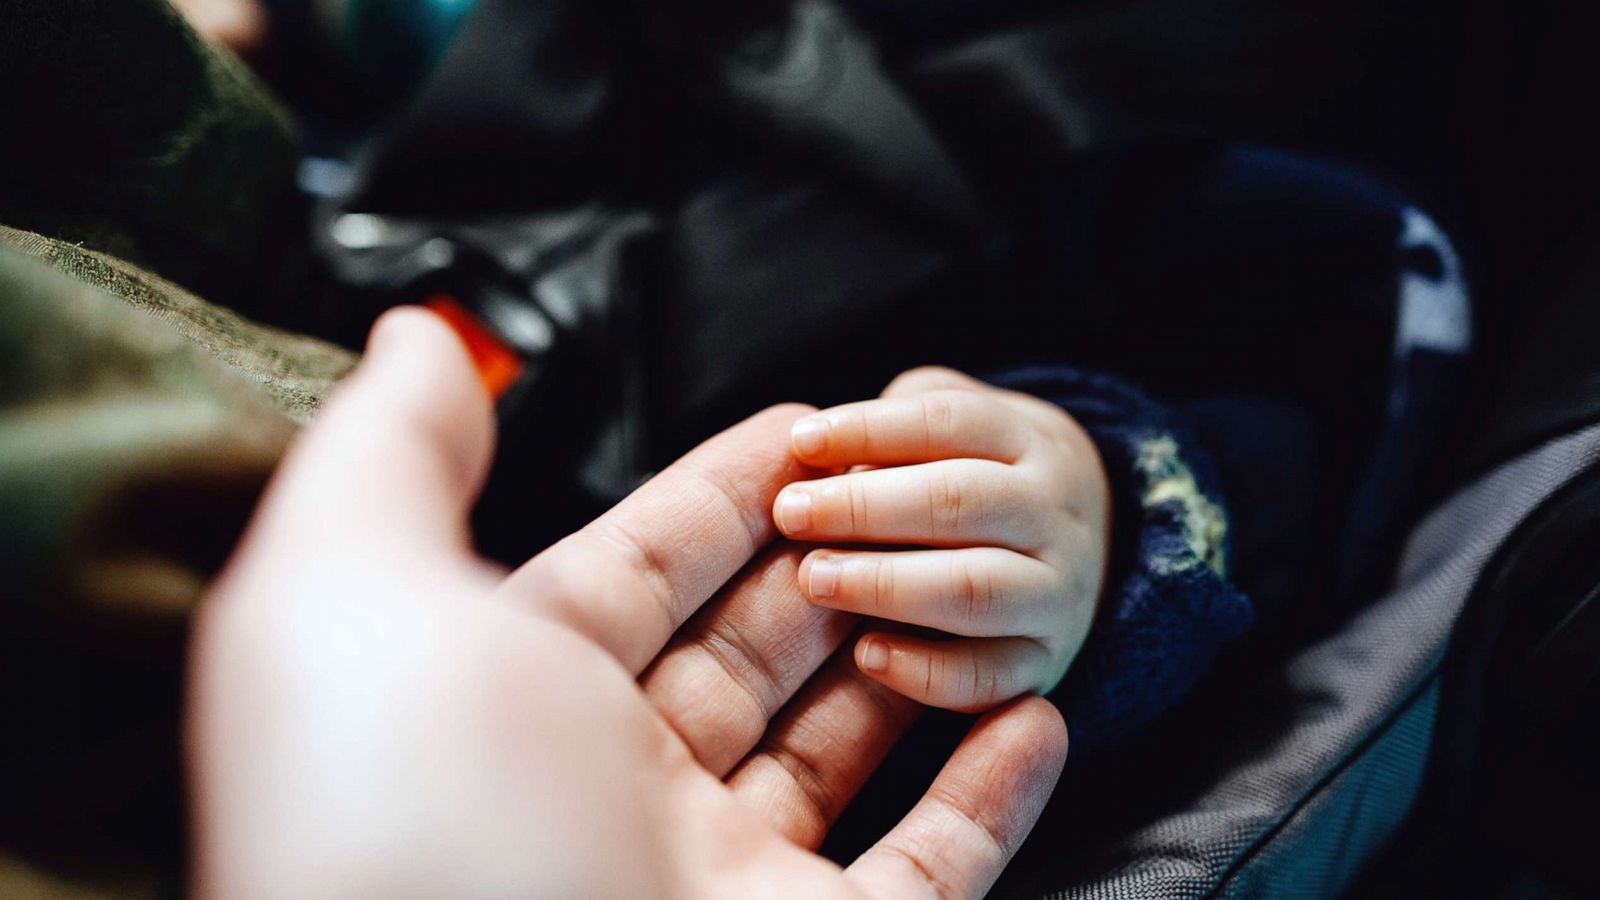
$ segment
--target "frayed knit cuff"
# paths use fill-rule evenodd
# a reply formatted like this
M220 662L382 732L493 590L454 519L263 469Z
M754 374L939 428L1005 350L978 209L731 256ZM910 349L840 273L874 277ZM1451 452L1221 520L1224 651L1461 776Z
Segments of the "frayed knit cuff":
M1110 479L1115 508L1110 567L1101 606L1087 641L1052 699L1061 707L1079 752L1117 741L1177 703L1209 668L1223 644L1241 635L1254 618L1251 602L1227 579L1228 521L1213 462L1171 410L1131 385L1112 377L1054 365L1016 370L988 379L998 386L1029 393L1055 403L1077 419L1096 443Z

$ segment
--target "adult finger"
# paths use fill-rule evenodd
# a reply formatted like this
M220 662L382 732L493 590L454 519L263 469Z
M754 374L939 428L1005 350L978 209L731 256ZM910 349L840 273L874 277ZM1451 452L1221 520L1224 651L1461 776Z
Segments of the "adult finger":
M846 652L834 656L777 717L759 747L741 762L728 779L729 786L741 801L763 812L771 824L795 844L812 850L819 846L833 823L921 711L923 707L862 676Z
M781 485L815 475L792 458L787 434L794 420L812 409L792 404L769 409L708 440L649 481L607 513L525 564L508 579L503 589L593 639L637 675L656 657L676 629L775 536L769 510Z
M798 583L810 601L822 606L968 636L996 636L1028 634L1057 620L1040 614L1052 602L1061 603L1059 580L1050 564L1011 550L989 546L948 550L908 550L884 552L819 549L808 554L799 566Z
M990 888L1038 819L1067 758L1067 732L1061 716L1047 701L1031 696L1017 700L983 717L972 729L921 800L900 824L846 870L846 875L870 895L885 898L977 898Z
M858 617L807 603L795 580L804 548L785 543L769 549L727 585L713 601L687 622L639 681L647 696L707 770L721 778L753 748L767 730L770 720L841 644L854 628Z
M1015 411L990 392L945 389L926 391L910 396L879 399L842 405L802 418L793 425L791 440L797 458L816 467L845 467L859 464L885 466L967 457L1013 462L1027 450L1027 436Z

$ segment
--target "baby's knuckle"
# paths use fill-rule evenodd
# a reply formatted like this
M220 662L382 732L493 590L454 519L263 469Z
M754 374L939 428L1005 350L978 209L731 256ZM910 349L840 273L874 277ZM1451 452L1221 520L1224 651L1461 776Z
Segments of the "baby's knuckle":
M982 701L987 704L992 704L996 703L1013 693L1012 686L1013 671L1007 666L994 665L987 667L984 690Z
M1072 505L1076 479L1071 469L1058 461L1035 459L1015 466L1017 481L1009 495L1011 501L1035 516L1064 511Z
M888 560L879 558L874 563L873 586L873 603L880 610L892 604L895 592L894 579L894 567Z
M992 676L993 668L983 666L978 653L968 651L967 655L967 664L964 670L966 679L963 695L979 703L987 702L990 698L993 689Z
M961 520L962 492L958 481L949 475L941 475L929 480L928 487L929 494L930 532L934 537L956 531Z
M1030 545L1044 542L1060 513L1044 484L1032 478L1013 480L998 480L989 487L989 504L1005 527L1005 531L1021 543Z
M905 371L895 378L891 384L897 384L902 387L906 387L928 382L939 382L949 377L951 370L945 367L934 365L921 365Z
M1047 432L1051 437L1071 441L1075 432L1081 432L1081 426L1073 415L1056 404L1030 395L1018 394L1019 401L1034 411L1034 417L1040 428Z
M922 421L925 441L930 447L938 441L954 433L957 416L955 406L950 397L940 393L930 393L921 398Z
M987 571L979 572L970 561L952 559L950 580L954 587L955 613L958 618L973 621L980 621L992 615L998 599L996 584L992 573Z
M870 418L866 411L859 409L855 409L841 415L836 419L835 430L841 434L846 441L854 441L859 443L863 451L870 449L872 430Z
M844 493L844 499L849 521L849 528L852 533L859 533L868 528L868 500L867 493L859 479L851 478L845 480Z

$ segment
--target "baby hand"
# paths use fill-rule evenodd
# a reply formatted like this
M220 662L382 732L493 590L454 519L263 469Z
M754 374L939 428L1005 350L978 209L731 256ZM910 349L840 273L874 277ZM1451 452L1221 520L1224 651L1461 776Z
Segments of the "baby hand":
M777 496L774 508L777 527L793 540L838 545L878 545L884 549L818 548L807 555L798 571L801 589L814 604L946 632L946 639L871 628L855 645L856 665L869 676L920 703L960 711L981 711L1027 691L1047 692L1059 682L1085 639L1097 605L1106 566L1110 492L1098 452L1083 429L1064 411L1035 397L995 388L949 369L921 368L899 375L878 400L843 405L802 418L792 428L793 453L808 466L850 470L844 474L790 485Z

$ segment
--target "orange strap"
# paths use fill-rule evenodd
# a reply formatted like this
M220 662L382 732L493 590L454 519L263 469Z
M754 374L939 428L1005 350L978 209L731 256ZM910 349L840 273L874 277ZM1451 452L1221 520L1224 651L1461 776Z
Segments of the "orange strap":
M440 293L425 300L425 306L445 320L460 337L468 352L484 388L492 400L497 400L516 380L523 370L522 358L454 298Z

